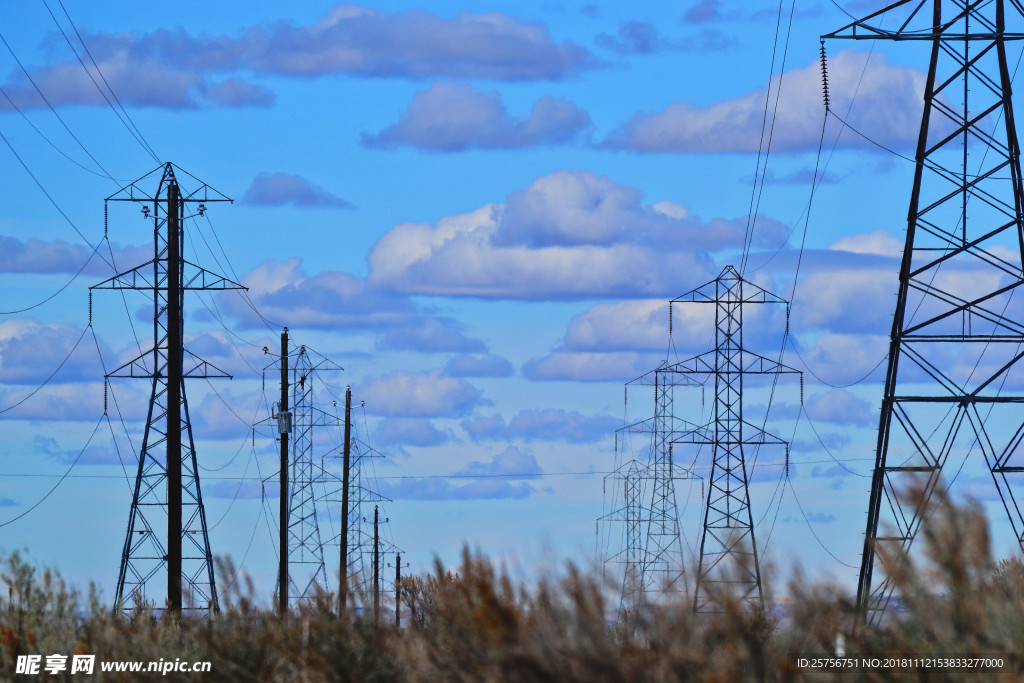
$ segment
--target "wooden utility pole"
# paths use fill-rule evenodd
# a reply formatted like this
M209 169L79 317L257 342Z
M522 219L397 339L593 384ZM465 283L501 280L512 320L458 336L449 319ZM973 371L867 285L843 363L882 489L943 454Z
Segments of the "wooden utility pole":
M378 623L379 611L380 592L379 561L379 507L375 505L374 518L374 538L373 561L373 583L374 605L374 623Z
M278 427L280 438L280 499L279 518L280 522L279 539L280 556L279 565L279 611L282 615L288 610L288 523L289 511L288 488L288 440L290 429L288 363L288 330L286 326L281 335L281 391L278 409Z
M350 455L351 437L351 415L352 395L350 386L346 386L343 456L341 527L340 537L339 617L344 615L346 607L348 587L347 581L348 555L349 484Z
M400 597L401 571L401 555L396 553L395 595L395 621L396 627L401 627Z

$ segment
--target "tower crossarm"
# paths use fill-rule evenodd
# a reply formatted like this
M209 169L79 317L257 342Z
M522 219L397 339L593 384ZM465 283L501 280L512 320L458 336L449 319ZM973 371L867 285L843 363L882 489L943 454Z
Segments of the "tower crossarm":
M756 426L745 420L740 420L744 428L742 431L743 435L742 440L731 442L739 445L784 445L788 446L788 442ZM713 445L718 442L714 430L713 424L694 431L684 432L672 440L673 443L680 443L700 445Z
M112 290L128 290L151 291L166 287L166 282L154 282L154 259L127 270L89 288L91 289ZM247 290L248 288L223 276L191 263L183 259L181 291L229 290Z
M166 198L162 193L165 183L170 179L178 180L185 175L195 181L197 185L194 190L188 191L183 190L179 197L180 202L200 203L223 202L233 203L233 200L217 190L171 162L166 162L140 178L124 186L106 198L107 201L149 202L162 203L166 202ZM161 175L156 194L145 187L147 182L155 178L157 174Z
M730 371L746 374L800 374L800 371L773 360L752 352L740 349L730 359ZM719 355L716 349L708 352L674 364L667 367L661 372L671 372L683 374L714 374L722 372L721 367L715 367Z
M721 297L721 286L723 281L739 281L743 283L742 298L735 299L733 303L753 304L760 303L770 303L789 304L784 299L742 278L732 265L725 268L719 277L696 288L672 300L669 304L680 303L717 303Z
M160 378L165 376L166 370L161 365L161 354L152 349L139 355L105 375L106 378ZM183 366L182 378L223 378L232 379L231 375L193 353L186 348L182 357L189 359Z
M842 39L859 40L872 39L941 41L954 40L962 42L966 40L991 41L997 38L1004 40L1024 40L1024 33L999 31L991 21L980 21L980 30L958 32L948 30L969 15L976 18L974 5L979 3L968 0L963 3L963 8L946 19L936 22L927 7L933 4L933 0L898 0L861 19L855 21L831 33L821 35L822 39ZM873 22L900 8L905 13L901 25L895 29L885 29ZM1014 8L1018 14L1024 16L1024 10L1014 3Z

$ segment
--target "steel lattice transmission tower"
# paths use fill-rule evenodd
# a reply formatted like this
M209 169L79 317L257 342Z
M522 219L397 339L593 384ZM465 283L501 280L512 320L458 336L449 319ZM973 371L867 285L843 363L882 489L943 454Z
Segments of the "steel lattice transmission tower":
M323 486L323 471L314 460L314 426L336 425L337 419L314 406L315 373L322 369L327 359L312 359L305 346L300 346L292 371L292 450L289 498L288 532L289 598L311 600L320 592L326 593L328 589L323 547L318 520L316 489Z
M622 481L623 504L603 516L599 521L625 523L625 547L608 560L623 565L622 609L639 608L642 604L654 601L660 596L686 590L685 563L675 484L679 480L687 480L693 477L689 467L675 462L673 445L683 434L698 430L697 426L674 416L675 387L681 385L692 386L696 383L664 361L659 367L627 383L627 397L630 386L652 387L654 397L654 416L623 427L616 434L616 459L619 452L619 432L627 439L633 434L650 435L649 457L645 463L635 460L617 465L611 476L615 492Z
M166 607L175 612L184 608L218 610L216 587L184 379L191 378L231 377L183 348L183 311L185 291L244 289L241 285L183 259L185 210L193 204L200 215L205 212L207 203L231 200L168 162L108 197L107 201L140 202L144 217L152 221L154 233L154 259L117 275L90 289L135 290L152 293L154 307L152 348L108 374L107 378L129 377L151 379L151 395L121 561L115 599L115 611L129 611L133 606L150 602L151 582L159 575L166 574ZM177 173L197 182L198 187L188 192L179 186ZM157 177L155 193L151 194L140 185Z
M624 524L624 543L620 550L606 559L606 563L620 565L622 569L622 583L620 611L634 609L642 603L644 598L642 571L644 547L644 532L651 516L647 513L648 506L644 505L644 489L650 478L647 466L635 458L616 467L614 471L605 476L605 495L607 496L608 482L612 483L614 500L618 503L618 493L622 492L621 504L599 518L597 522L616 522ZM616 443L616 456L619 447Z
M712 464L705 510L694 596L694 611L701 612L715 609L707 593L709 583L722 583L740 599L763 606L760 567L749 495L749 477L745 446L782 445L788 449L787 443L743 419L743 377L750 375L800 374L796 370L745 349L743 343L743 310L746 305L774 303L789 306L786 301L743 279L732 266L727 266L716 279L672 301L670 305L680 303L705 303L715 305L716 346L713 350L670 366L671 371L691 377L714 380L714 400L711 423L701 429L685 432L675 442L712 446ZM736 561L735 567L725 566L726 559Z
M1024 230L1019 147L1011 98L1011 79L1005 43L1024 38L1024 33L1006 31L1007 20L1022 24L1024 9L1018 1L907 0L896 2L823 38L925 41L931 48L896 308L893 320L857 600L869 622L881 617L894 588L890 577L872 582L883 558L906 558L946 464L961 468L970 458L989 469L1019 542L1024 545L1024 520L1014 494L1024 468L1019 453L1024 432L1022 383L1024 330L1018 287L1024 282ZM909 499L901 497L912 484L923 494ZM878 28L882 21L895 28Z

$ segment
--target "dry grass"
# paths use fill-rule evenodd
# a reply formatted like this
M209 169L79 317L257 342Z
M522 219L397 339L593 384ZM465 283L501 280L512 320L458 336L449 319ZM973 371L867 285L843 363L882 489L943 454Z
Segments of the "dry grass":
M796 668L791 652L832 654L837 633L844 633L847 653L882 653L902 655L1024 653L1024 563L1017 559L994 563L990 553L987 528L979 509L937 501L941 507L917 540L926 546L928 561L922 566L889 566L908 611L876 628L855 628L855 606L834 588L794 579L786 591L787 617L781 621L719 595L720 614L696 618L689 602L644 612L609 627L607 590L591 575L569 567L564 578L548 580L527 591L485 559L465 553L457 573L445 572L439 564L433 574L404 580L402 587L404 629L396 629L389 618L376 627L370 619L338 619L324 600L281 618L255 605L251 586L226 594L224 612L215 619L156 619L145 611L128 620L113 617L94 590L84 597L68 589L53 571L36 569L16 553L8 557L0 574L8 589L0 600L0 679L29 680L14 673L17 654L88 653L100 660L211 660L211 674L167 674L166 680L285 681L666 681L856 680L865 674L822 674ZM867 677L877 680L963 680L963 673L940 670L925 672L876 670ZM138 675L95 673L91 680L139 680ZM999 680L1021 680L1020 667L1015 674L1002 674ZM44 673L40 679L62 680Z

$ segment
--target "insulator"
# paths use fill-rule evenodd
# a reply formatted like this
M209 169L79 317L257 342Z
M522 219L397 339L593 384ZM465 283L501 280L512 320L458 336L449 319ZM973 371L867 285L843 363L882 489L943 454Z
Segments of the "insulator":
M104 206L104 238L107 238L108 232L108 202L105 201Z
M800 405L803 406L804 404L804 385L803 376L801 372L800 377Z
M789 336L790 326L790 307L787 303L786 310L785 336Z
M108 407L108 381L106 378L104 381L104 415L108 414L107 413Z
M830 102L827 71L827 60L824 39L821 39L821 65L822 77L823 95L826 112L828 112L830 108Z
M787 479L790 477L790 468L789 451L789 447L787 443L785 450L785 475Z
M618 450L618 436L617 431L614 436L614 454L616 454L617 456Z
M93 293L90 289L89 293L88 308L88 317L89 325L92 326L93 308Z
M672 304L670 301L669 306L669 333L671 338L673 331L673 311Z

